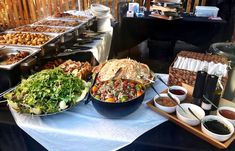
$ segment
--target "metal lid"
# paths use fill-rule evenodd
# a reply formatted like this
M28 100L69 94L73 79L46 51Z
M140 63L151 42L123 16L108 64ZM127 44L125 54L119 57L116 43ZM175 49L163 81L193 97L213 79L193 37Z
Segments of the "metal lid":
M217 54L223 56L225 56L229 58L234 65L235 61L235 43L215 43L211 45L212 51L211 49L212 53Z

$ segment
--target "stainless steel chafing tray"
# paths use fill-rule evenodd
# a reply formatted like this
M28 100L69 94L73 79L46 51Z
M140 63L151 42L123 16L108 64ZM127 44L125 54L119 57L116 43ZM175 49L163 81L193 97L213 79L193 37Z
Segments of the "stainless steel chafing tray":
M70 14L74 16L76 16L79 18L74 17L64 16L65 17L61 16L63 17L53 15L53 16L48 17L51 18L62 19L73 20L77 20L83 22L88 22L96 17L91 14L91 13L84 11L71 10L69 11L63 12L60 14L66 13ZM82 19L78 16L86 17L83 19Z
M58 34L58 39L60 39L62 44L63 43L66 41L63 39L67 39L66 37L70 36L71 38L71 34L74 33L75 33L75 29L74 27L60 26L55 26L39 25L27 25L25 26L36 27L44 27L55 28L59 29L57 28L62 28L67 29L63 32L35 32L33 33L37 33L41 34L39 33L50 34L48 35L53 34L55 35ZM19 31L16 29L12 29L12 31ZM23 25L22 27L24 27ZM20 30L19 32L21 32ZM26 30L25 32L27 32Z
M81 26L81 25L85 23L77 20L71 20L59 18L46 18L44 19L39 21L34 23L34 24L31 25L38 25L51 26L58 27L56 26L61 27L66 27L77 28ZM63 24L53 25L54 24L49 24L43 23L46 21L53 22L54 20L54 22L58 21L71 22L75 22L79 23L77 25L71 26Z
M26 32L42 33L47 34L57 34L61 35L67 33L67 32L71 32L73 29L72 27L60 26L55 26L39 25L23 25L25 26L21 26L13 29L11 31ZM62 32L56 32L40 31L33 31L33 27L34 28L41 28L39 27L45 28L43 27L48 28L54 29L52 28L59 29L63 29L66 31ZM26 27L27 27L32 29L32 31L22 30L23 29L19 30L19 29L22 28Z
M58 39L59 35L60 36L59 34L45 33L41 32L43 33L29 32L20 32L23 33L38 34L42 34L48 36L49 38L50 39L46 42L40 45L31 45L11 44L3 43L5 44L0 44L0 46L11 46L20 47L18 46L22 47L25 47L38 48L38 49L43 47L49 43L56 39ZM1 33L0 34L0 35L9 34L20 33L16 31L6 31Z
M12 54L16 54L21 51L25 51L29 53L29 55L22 59L17 62L8 65L4 64L4 61L0 62L0 68L8 70L10 70L24 61L30 57L31 57L37 54L40 50L41 49L32 48L16 47L7 46L1 49L0 50L0 54L3 55L8 56Z
M34 26L45 26L56 27L54 28L58 27L62 27L71 28L70 30L63 33L61 33L59 34L61 41L61 43L63 43L69 40L66 39L70 39L73 37L71 37L72 35L71 34L76 33L77 30L82 28L86 26L87 24L87 22L83 22L76 20L60 19L47 18L43 20L41 20L39 21L34 23L34 24L31 25ZM39 25L40 22L44 22L42 21L52 21L50 22L57 21L61 21L70 22L75 21L79 23L78 25L74 26L53 26L45 24L46 25L42 24ZM73 34L75 35L77 34Z

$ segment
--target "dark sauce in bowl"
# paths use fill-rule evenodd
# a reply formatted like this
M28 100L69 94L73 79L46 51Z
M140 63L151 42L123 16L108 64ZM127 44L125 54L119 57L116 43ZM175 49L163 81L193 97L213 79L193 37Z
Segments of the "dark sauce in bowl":
M170 89L169 91L174 94L177 95L184 95L186 93L182 90L176 89Z
M230 132L229 128L222 123L216 120L209 120L211 121L206 121L203 123L206 128L210 131L217 134L222 135L226 135L230 133Z
M235 112L225 109L220 110L219 112L223 117L233 120L235 120Z

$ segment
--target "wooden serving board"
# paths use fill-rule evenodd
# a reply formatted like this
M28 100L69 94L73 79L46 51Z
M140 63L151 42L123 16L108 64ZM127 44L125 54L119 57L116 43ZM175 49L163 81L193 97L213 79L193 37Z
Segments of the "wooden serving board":
M201 131L201 127L200 123L198 126L191 126L185 123L179 119L177 117L175 113L167 113L163 111L156 107L155 108L154 101L152 100L148 102L147 103L148 107L149 107L154 111L169 119L171 121L175 123L188 131L206 141L216 147L221 149L225 149L234 141L235 137L235 133L233 134L231 138L224 142L220 142L212 138L205 134ZM218 106L231 106L235 107L235 103L232 102L224 99L221 99L220 101L220 105ZM186 102L190 102L192 97L191 96L192 88L190 89L188 89L188 95L186 99ZM186 88L191 88L187 86L186 86ZM185 85L184 86L185 88Z
M171 21L172 20L182 19L182 17L176 17L178 18L172 17L172 18L168 16L157 14L151 14L148 16L157 18Z

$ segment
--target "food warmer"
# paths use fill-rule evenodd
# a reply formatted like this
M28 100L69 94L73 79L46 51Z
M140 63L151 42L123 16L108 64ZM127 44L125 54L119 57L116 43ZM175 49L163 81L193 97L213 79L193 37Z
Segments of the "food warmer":
M91 48L82 46L82 44L88 43L95 39L101 33L97 33L94 35L95 32L90 32L90 30L92 25L95 20L95 17L87 15L79 18L67 18L63 18L63 14L68 14L66 13L61 13L62 17L53 16L37 22L33 24L29 25L22 26L0 33L0 93L18 84L22 77L26 77L29 75L39 70L36 70L47 61L53 59L63 58L64 59L91 58L93 54L89 53L82 53L86 56L84 57L76 54L76 50L86 50ZM93 33L93 35L84 37L87 29L89 29L89 33ZM28 55L22 56L22 52L26 53ZM41 38L43 38L46 37L43 42ZM31 42L35 40L35 44ZM76 23L74 25L71 23Z

